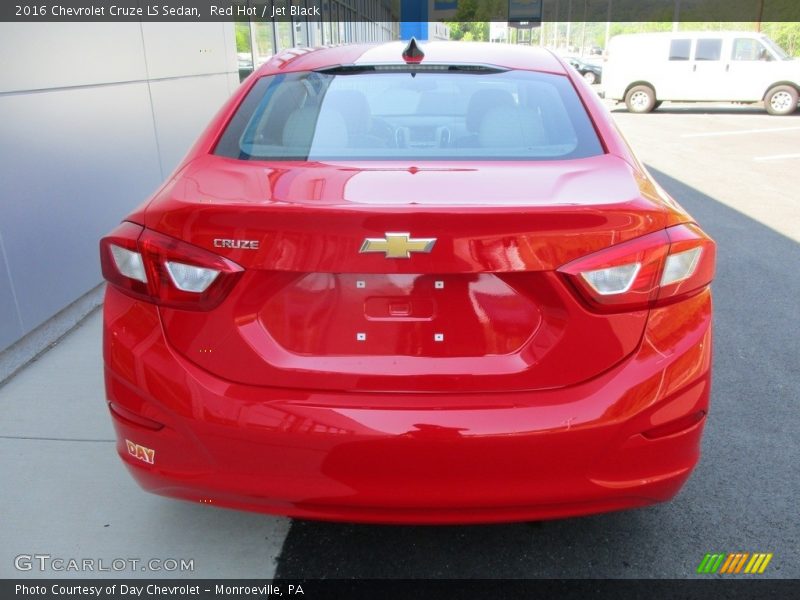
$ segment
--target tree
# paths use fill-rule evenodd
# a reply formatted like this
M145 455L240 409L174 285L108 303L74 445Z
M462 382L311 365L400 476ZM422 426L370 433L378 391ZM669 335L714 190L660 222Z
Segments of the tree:
M475 41L488 41L490 29L489 25L490 21L507 19L507 2L503 0L459 0L455 16L456 21L446 22L450 29L450 36L451 40Z
M800 23L794 22L777 22L773 23L761 23L761 31L767 35L787 52L791 56L800 56Z

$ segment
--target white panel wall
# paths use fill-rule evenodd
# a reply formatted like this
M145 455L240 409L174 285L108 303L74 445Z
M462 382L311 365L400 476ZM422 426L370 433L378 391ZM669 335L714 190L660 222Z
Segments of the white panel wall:
M234 50L235 42L232 24L210 22L184 23L163 23L150 22L142 24L142 31L145 47L148 71L151 78L155 79L237 71L236 54ZM229 29L231 33L229 38L224 31Z
M0 92L37 90L82 85L93 85L146 79L145 58L142 48L142 33L139 23L69 23L0 23L0 51L2 74L0 78Z
M233 23L1 23L0 28L0 254L0 352L101 282L97 253L97 240L151 193L172 170L238 82Z
M230 94L228 76L224 73L213 75L161 80L151 82L150 87L158 143L160 151L163 174L166 177L187 152L191 144L208 123L215 112L224 102ZM175 118L175 114L181 114L181 118ZM235 78L238 83L238 70Z

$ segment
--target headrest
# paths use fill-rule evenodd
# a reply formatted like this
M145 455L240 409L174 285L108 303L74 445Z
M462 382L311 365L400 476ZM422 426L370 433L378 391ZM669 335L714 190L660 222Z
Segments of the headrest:
M509 91L500 89L483 89L474 92L470 98L465 117L467 129L473 133L477 133L480 127L480 123L488 111L495 107L506 108L510 108L515 106L515 102L513 97Z
M478 132L479 146L487 148L504 148L524 150L533 147L542 145L546 143L546 136L541 118L537 111L515 107L510 108L493 108L485 116L482 121Z
M346 147L348 140L347 129L343 118L339 112L332 110L324 109L318 113L317 107L313 106L298 109L291 113L285 124L282 139L284 146L318 149L328 147Z
M325 110L334 110L339 112L343 118L347 129L351 135L358 134L365 134L368 130L371 117L371 111L367 98L361 91L355 90L334 90L329 92L324 96L323 103Z

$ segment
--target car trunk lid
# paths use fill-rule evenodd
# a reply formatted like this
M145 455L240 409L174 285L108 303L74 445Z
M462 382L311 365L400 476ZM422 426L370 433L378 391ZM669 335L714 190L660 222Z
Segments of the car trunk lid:
M256 385L329 390L459 392L538 389L570 385L592 377L626 358L640 342L647 311L600 315L587 310L555 270L570 260L667 226L665 212L658 202L646 198L631 167L616 157L605 155L572 161L488 162L473 167L444 163L399 166L395 163L326 164L302 163L248 163L208 156L191 163L147 209L145 226L223 255L247 269L223 304L209 312L161 309L166 336L177 351L189 360L227 380ZM392 257L407 251L408 258Z

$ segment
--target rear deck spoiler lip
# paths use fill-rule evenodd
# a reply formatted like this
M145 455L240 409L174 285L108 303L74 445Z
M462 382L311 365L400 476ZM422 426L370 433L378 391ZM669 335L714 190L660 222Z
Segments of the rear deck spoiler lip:
M491 64L465 63L409 63L385 62L383 63L373 63L365 64L357 63L330 65L312 70L316 72L326 74L355 74L369 72L405 72L409 73L428 72L454 72L480 74L507 72L511 69L502 66Z

